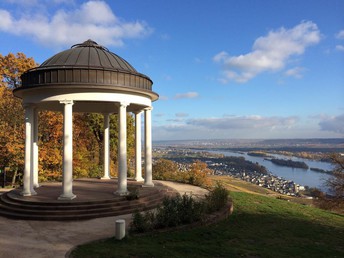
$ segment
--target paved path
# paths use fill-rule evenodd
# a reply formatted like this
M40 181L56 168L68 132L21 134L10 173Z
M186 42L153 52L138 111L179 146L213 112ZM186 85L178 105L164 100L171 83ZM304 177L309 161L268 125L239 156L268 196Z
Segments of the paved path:
M126 225L128 225L131 219L131 214L121 216L103 218L81 221L69 221L65 222L47 221L39 221L11 220L0 216L0 258L20 258L24 257L45 258L59 258L64 257L69 250L75 246L95 240L111 237L115 236L115 221L120 218L126 220ZM207 193L207 190L197 187L178 183L159 181L177 190L182 194L186 193L196 195L203 195Z

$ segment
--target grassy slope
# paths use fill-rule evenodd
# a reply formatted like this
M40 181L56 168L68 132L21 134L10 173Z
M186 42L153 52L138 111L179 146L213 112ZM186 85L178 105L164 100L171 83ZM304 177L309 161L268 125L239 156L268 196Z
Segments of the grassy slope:
M265 196L264 193L253 194L248 192L261 191L251 187L244 192L231 191L231 196L234 203L234 212L228 219L210 226L176 232L150 234L143 236L130 236L121 241L110 239L86 245L74 252L74 257L344 257L344 216L334 214L318 209ZM234 188L240 186L224 179L227 186ZM239 185L244 189L244 185Z

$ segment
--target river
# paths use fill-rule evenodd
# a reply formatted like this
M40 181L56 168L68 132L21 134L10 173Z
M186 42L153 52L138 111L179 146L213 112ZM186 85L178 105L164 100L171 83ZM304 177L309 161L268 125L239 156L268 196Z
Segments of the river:
M247 160L256 163L258 163L266 168L268 171L277 176L282 177L287 180L291 180L300 185L312 187L316 187L321 190L327 192L324 182L330 177L330 175L323 173L316 172L309 169L294 168L281 166L275 164L270 161L264 159L264 157L260 157L247 155L247 152L220 151L213 151L205 150L205 151L222 154L226 156L244 157ZM332 170L333 166L331 163L299 158L273 154L268 154L279 159L291 159L294 161L300 161L304 162L311 168L317 168L325 170Z

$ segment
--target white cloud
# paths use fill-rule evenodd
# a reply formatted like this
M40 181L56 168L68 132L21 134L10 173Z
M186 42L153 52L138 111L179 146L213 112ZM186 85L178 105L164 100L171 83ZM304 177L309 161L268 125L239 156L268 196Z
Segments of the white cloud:
M159 100L167 100L170 99L166 96L159 96Z
M223 78L220 78L222 82L226 83L230 81L235 81L240 83L244 83L250 80L259 74L265 72L274 72L283 69L287 63L293 56L302 55L307 47L318 43L321 38L320 32L316 24L309 21L305 21L290 29L281 28L275 31L271 31L266 35L255 40L251 52L237 56L230 56L227 52L223 51L213 57L213 61L223 64Z
M165 41L167 41L171 39L171 36L169 34L165 33L164 33L160 35L160 38Z
M38 0L4 0L7 2L11 4L14 4L28 6L34 6L38 5Z
M324 131L328 131L338 133L344 135L344 114L337 116L330 116L332 117L327 116L323 116L322 119L319 123L320 128Z
M168 81L172 80L172 76L164 74L166 75L163 76L164 80Z
M24 14L18 18L6 10L0 8L0 30L11 34L20 35L25 35L30 37L45 45L62 46L69 46L76 43L80 43L90 38L101 44L108 46L122 46L124 43L124 39L133 38L138 38L146 36L150 34L153 30L144 22L137 21L131 22L126 22L116 16L107 3L103 1L89 1L84 3L79 7L68 11L60 9L50 16L47 14L40 12L33 13L29 16Z
M344 45L336 45L336 50L340 51L344 51Z
M186 93L180 93L176 94L174 98L177 99L190 99L199 97L199 94L196 92L188 92Z
M293 77L299 79L303 77L303 73L305 70L305 68L301 67L296 67L289 69L288 70L284 72L285 76Z
M178 112L180 113L176 113L175 116L178 117L187 117L190 115L188 113Z
M154 126L154 140L167 140L198 139L209 139L242 138L280 138L282 137L293 138L297 125L299 118L291 116L289 117L265 117L254 115L250 116L234 116L209 118L189 119L185 120L177 119L167 120L168 124L158 126Z
M224 130L224 129L228 130L233 129L239 130L244 129L255 129L261 128L273 130L277 127L289 128L293 126L297 122L298 118L293 116L289 117L265 117L254 115L250 116L235 116L219 118L213 118L191 119L186 122L191 125L199 126L204 127L210 129L214 129L218 130L219 129Z
M163 113L155 113L154 116L157 117L162 117L166 115Z
M338 32L335 36L337 39L344 39L344 30L342 30Z
M0 30L9 30L12 24L12 18L9 12L5 10L1 10L0 8L0 18L1 16L0 25Z

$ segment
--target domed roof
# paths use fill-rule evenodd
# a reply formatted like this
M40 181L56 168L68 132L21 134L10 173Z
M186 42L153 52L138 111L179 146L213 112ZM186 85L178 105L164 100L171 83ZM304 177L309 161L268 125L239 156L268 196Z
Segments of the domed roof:
M39 67L31 69L22 74L21 78L22 82L22 86L14 90L15 95L22 95L20 92L35 88L60 88L64 88L80 90L90 88L103 90L118 91L137 94L137 93L149 96L153 101L158 99L158 94L152 91L152 80L147 76L136 71L137 70L125 60L117 55L111 52L106 48L91 40L88 40L82 43L74 45L69 49L56 54L42 63Z
M88 67L108 69L118 70L125 71L132 73L138 73L127 61L115 54L111 52L106 48L89 39L83 43L74 45L69 49L61 52L48 59L39 66L42 67L51 67L62 66L69 67L67 66L80 67Z

